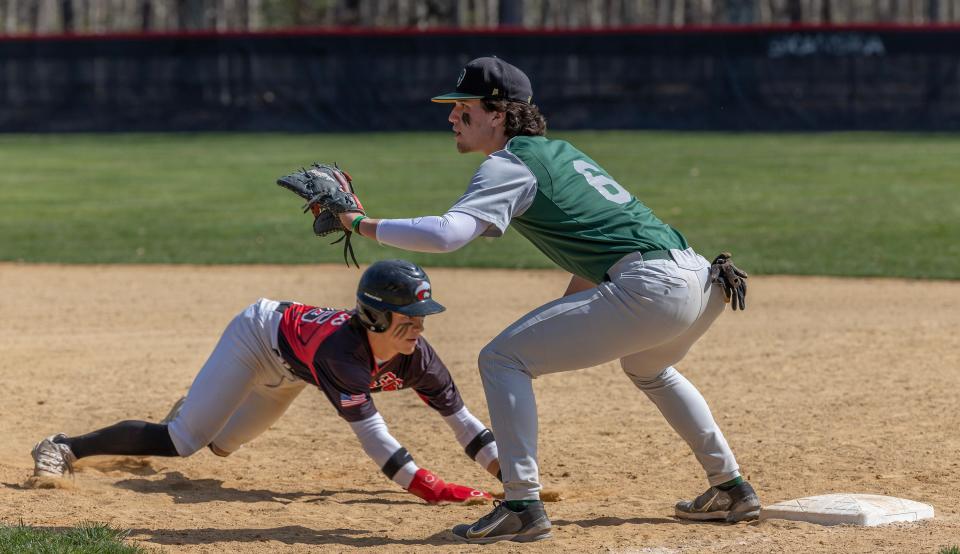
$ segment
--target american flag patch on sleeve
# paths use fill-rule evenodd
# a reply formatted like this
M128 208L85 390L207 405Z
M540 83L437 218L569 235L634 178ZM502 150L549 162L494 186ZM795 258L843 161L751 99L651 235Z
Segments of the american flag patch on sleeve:
M350 407L361 405L366 402L367 398L367 394L359 394L351 395L340 392L340 405L345 408Z

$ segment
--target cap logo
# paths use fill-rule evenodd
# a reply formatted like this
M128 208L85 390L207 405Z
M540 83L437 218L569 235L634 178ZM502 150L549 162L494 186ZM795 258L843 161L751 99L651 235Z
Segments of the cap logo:
M493 96L497 96L499 94L499 90L498 88L494 88L491 95Z
M465 68L463 69L462 69L459 75L456 86L459 87L464 79L465 77L466 72L466 68Z
M422 301L431 298L431 287L429 282L423 280L418 286L415 291L416 296L418 301Z

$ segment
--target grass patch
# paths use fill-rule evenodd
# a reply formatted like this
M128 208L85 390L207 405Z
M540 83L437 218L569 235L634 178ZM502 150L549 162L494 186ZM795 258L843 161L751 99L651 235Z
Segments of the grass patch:
M353 174L361 196L372 217L408 217L443 213L461 194L482 157L457 154L448 133L385 133L381 134L208 134L0 135L0 260L77 263L306 263L342 261L339 246L330 247L311 234L309 217L300 213L298 199L273 184L277 176L311 160L338 161ZM726 248L734 252L738 264L756 273L960 278L960 154L960 135L859 133L803 134L747 134L584 131L551 134L571 141L593 158L667 222L679 228L706 257ZM477 240L456 253L436 255L407 253L357 239L357 254L363 263L401 255L429 266L554 267L514 231L502 238Z
M16 526L0 526L0 553L33 554L65 553L78 554L142 554L150 551L140 547L123 544L129 532L113 528L106 524L87 522L70 529L43 529L20 524Z
M960 546L953 546L949 547L944 547L939 550L938 554L960 554Z

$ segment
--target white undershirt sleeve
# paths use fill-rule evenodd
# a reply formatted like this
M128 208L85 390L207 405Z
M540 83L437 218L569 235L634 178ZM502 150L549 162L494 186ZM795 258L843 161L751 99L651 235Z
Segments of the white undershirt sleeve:
M381 415L377 413L372 416L363 420L351 422L349 424L359 440L363 449L369 457L373 459L379 468L383 467L393 454L403 446L390 434ZM406 490L409 486L419 468L414 462L410 461L400 468L391 479Z
M458 442L464 449L481 432L486 429L483 423L470 413L466 407L455 413L443 418L453 431ZM491 442L479 450L476 456L475 460L482 468L486 469L492 461L498 459L498 452L496 442Z
M449 212L441 216L429 216L407 219L385 219L378 222L376 232L376 240L383 244L413 251L433 253L446 253L459 249L483 233L490 224L462 212Z

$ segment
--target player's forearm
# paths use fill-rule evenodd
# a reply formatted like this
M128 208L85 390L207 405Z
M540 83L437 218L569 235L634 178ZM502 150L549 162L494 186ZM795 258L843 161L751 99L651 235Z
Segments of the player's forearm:
M427 469L418 467L408 452L390 435L382 418L378 413L368 419L350 423L364 450L381 468L382 472L389 478L412 494L432 504L447 502L462 502L480 499L491 499L489 493L454 483L448 483Z
M483 233L486 226L473 216L459 212L449 212L441 216L429 216L405 219L378 219L364 218L355 224L356 217L342 217L346 226L349 219L349 225L357 230L361 236L374 239L383 244L412 251L435 253L452 252L462 247Z
M358 234L376 240L377 229L381 220L379 219L370 218L364 217L356 227Z
M469 411L465 406L456 413L444 417L445 421L454 433L457 441L464 448L464 452L469 457L494 476L499 478L498 449L492 433L474 416Z
M406 450L389 432L383 419L378 413L366 419L349 423L365 452L378 466L386 476L405 489L408 488L419 468Z

